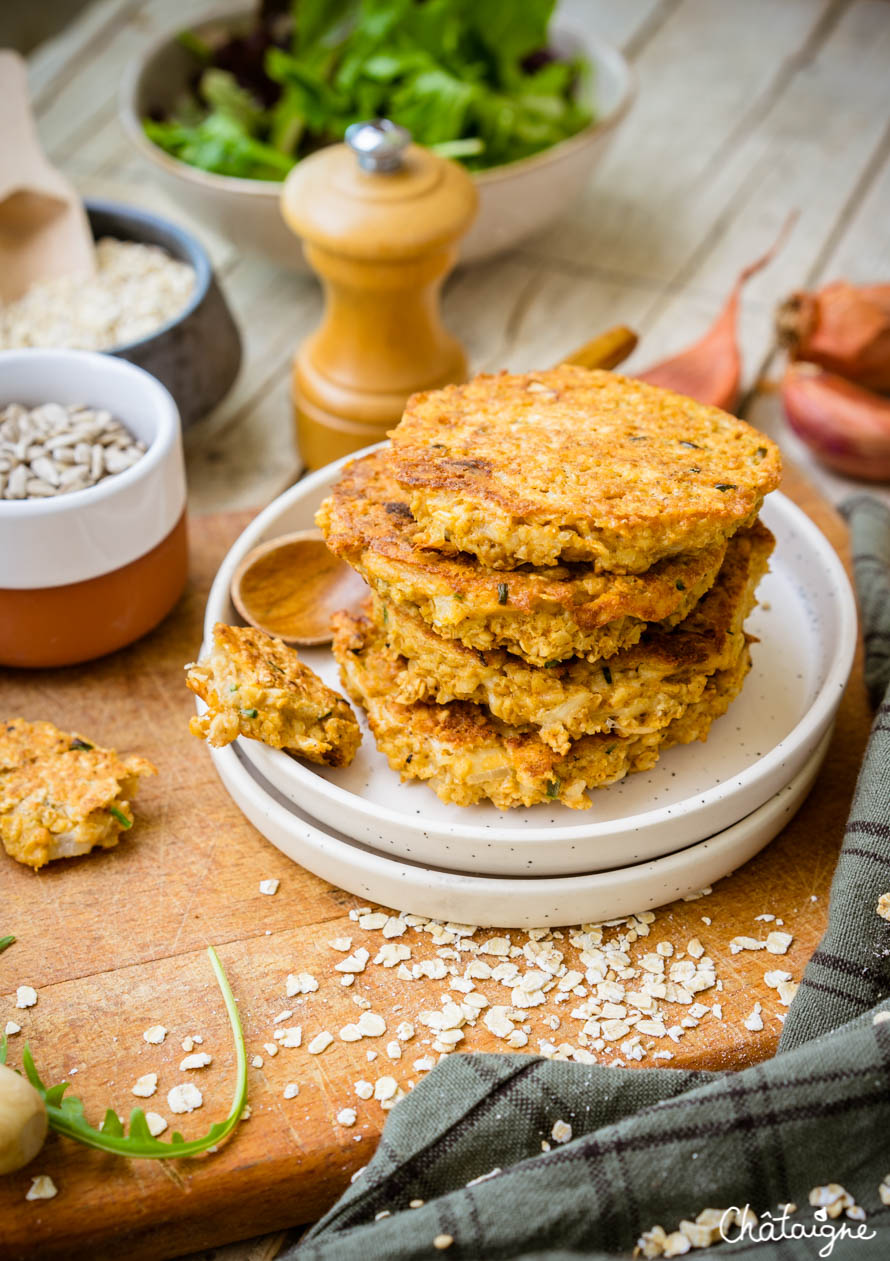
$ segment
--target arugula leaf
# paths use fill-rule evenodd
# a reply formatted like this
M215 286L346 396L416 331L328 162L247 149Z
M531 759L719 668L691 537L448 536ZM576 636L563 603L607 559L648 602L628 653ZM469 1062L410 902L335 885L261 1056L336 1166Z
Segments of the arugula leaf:
M10 935L8 936L0 937L0 953L1 953L13 944L16 940L15 936Z
M82 1100L65 1094L68 1089L67 1081L48 1088L38 1075L28 1043L23 1049L22 1060L27 1078L44 1099L50 1129L90 1147L130 1158L163 1159L193 1157L226 1139L238 1123L247 1101L247 1058L243 1032L236 1003L224 971L215 950L208 946L208 953L231 1025L236 1055L236 1083L230 1112L224 1121L213 1124L203 1137L188 1142L176 1131L168 1142L151 1136L143 1109L136 1107L130 1113L128 1134L114 1110L109 1107L99 1129L95 1128L86 1120ZM5 1062L6 1042L5 1036L0 1044L0 1063Z

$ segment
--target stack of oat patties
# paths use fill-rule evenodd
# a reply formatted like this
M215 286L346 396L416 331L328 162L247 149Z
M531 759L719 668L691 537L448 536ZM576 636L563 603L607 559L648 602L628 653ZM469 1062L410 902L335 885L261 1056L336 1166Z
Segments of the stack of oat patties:
M352 463L316 517L330 548L362 574L373 591L364 617L337 617L334 648L346 690L365 708L378 747L404 777L428 780L441 799L467 805L487 798L500 808L557 800L573 808L590 805L587 791L653 765L664 748L702 738L738 693L750 666L749 639L742 630L774 543L757 516L765 495L779 484L780 452L765 436L722 411L608 372L562 367L523 375L480 376L467 384L413 396L388 448Z

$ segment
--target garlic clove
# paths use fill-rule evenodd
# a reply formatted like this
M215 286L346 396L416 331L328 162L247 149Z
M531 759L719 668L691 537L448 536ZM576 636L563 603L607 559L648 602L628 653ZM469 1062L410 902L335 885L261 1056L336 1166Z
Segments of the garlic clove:
M849 476L871 481L890 481L890 400L810 363L789 363L782 385L782 401L790 427L823 463Z
M47 1133L48 1123L45 1104L40 1095L26 1079L7 1066L0 1064L0 1175L18 1170L30 1162L42 1148Z

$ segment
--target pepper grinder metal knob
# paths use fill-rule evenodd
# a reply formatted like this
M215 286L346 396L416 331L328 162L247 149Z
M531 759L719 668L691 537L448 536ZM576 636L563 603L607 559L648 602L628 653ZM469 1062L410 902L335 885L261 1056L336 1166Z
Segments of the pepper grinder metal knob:
M465 380L468 366L461 344L442 327L438 291L457 258L457 244L476 212L477 194L471 178L461 167L411 143L410 133L385 119L351 125L346 134L346 143L326 148L299 163L285 181L280 204L285 221L303 240L306 259L323 282L326 302L321 325L300 346L294 360L292 387L298 441L304 462L313 469L381 439L399 420L410 393Z

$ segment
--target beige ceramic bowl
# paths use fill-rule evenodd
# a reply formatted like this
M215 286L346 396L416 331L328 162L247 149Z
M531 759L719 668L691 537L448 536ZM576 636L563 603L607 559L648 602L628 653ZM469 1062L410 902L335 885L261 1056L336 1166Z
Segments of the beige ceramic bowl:
M150 111L171 109L194 75L196 63L192 55L176 40L175 33L162 37L129 65L122 80L119 103L122 124L137 150L151 163L169 194L188 212L237 243L240 249L259 254L291 269L306 269L299 243L284 223L279 210L280 183L212 175L170 157L146 138L140 122ZM632 77L627 62L615 48L590 33L573 32L562 41L584 52L594 67L595 122L575 136L531 157L474 175L480 197L479 213L461 247L461 261L476 262L506 250L558 217L582 191L607 134L628 109L632 95ZM201 39L213 43L249 21L242 8L213 14L189 26Z

